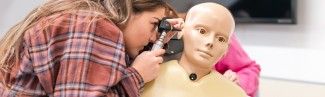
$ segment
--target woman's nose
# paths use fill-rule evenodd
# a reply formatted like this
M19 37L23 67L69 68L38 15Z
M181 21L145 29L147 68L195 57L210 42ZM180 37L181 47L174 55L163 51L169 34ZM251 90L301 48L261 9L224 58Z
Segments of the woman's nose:
M159 34L157 33L159 32L156 32L150 36L149 40L151 43L155 43L155 42L157 39Z

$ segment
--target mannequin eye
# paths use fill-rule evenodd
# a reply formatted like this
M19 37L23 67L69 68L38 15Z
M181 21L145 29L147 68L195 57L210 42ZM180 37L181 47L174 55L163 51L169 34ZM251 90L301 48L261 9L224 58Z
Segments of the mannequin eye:
M223 37L218 37L218 41L221 42L225 42L227 40Z
M198 30L201 34L205 34L206 32L206 30L204 29L198 29Z

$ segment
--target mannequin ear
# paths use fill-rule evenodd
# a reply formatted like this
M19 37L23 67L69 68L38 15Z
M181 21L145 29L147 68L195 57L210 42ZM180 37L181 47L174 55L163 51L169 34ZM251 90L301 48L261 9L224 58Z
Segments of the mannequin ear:
M179 31L177 34L177 39L181 39L183 35L184 32L183 31Z

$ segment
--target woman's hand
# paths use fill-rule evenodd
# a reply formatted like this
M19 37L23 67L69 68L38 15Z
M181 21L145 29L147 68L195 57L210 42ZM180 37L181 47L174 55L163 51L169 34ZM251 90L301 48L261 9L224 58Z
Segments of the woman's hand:
M227 70L223 75L228 79L235 83L235 84L239 85L239 77L237 75L237 73L236 73L231 70Z
M168 21L172 26L173 24L173 27L180 29L184 28L183 27L184 21L184 19L180 18L174 18L172 19L166 19L166 21ZM176 31L170 31L172 32L168 32L164 39L164 43L166 43L178 32Z
M136 57L132 65L132 67L136 69L142 77L144 81L144 83L148 82L152 80L158 76L160 68L160 63L164 62L163 61L163 58L160 56L165 53L165 50L163 49L157 49L159 50L149 51L145 51L141 53L141 54Z

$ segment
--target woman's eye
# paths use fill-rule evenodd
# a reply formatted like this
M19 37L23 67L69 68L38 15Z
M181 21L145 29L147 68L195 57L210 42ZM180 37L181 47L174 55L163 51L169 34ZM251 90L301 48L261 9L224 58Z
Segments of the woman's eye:
M218 41L221 42L225 42L226 41L225 38L221 37L218 37Z
M158 31L158 23L153 23L153 29L156 31Z
M198 30L201 34L205 34L206 33L205 29L198 29Z
M154 27L157 27L158 25L158 23L153 23Z

